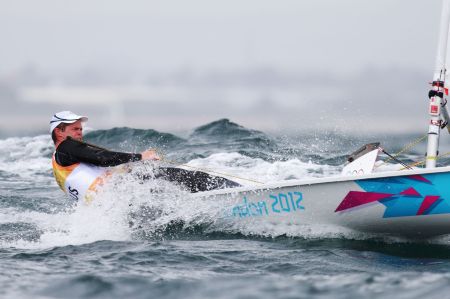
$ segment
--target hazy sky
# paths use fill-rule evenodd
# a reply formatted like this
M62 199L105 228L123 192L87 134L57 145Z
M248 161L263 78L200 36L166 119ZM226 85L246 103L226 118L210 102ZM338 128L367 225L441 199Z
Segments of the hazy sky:
M182 70L207 73L213 71L237 73L260 68L274 69L281 72L301 74L304 79L296 79L299 85L288 90L279 85L274 88L257 86L248 91L223 90L205 86L206 90L182 89L175 90L183 104L167 102L137 108L142 115L141 122L127 114L120 123L113 119L111 124L147 127L166 130L173 124L179 127L191 127L226 116L244 125L265 130L281 124L297 128L327 124L341 129L358 128L362 125L390 130L394 124L403 123L398 129L427 129L427 82L432 79L437 42L441 0L203 0L137 0L125 1L103 0L0 0L0 78L13 78L4 82L14 83L14 74L25 66L33 66L41 72L57 78L84 70L94 70L107 75L117 73L148 83L148 77ZM58 105L38 108L23 102L0 118L0 130L23 121L14 114L28 109L35 118L36 126L44 128L53 109L62 110L66 108L93 115L93 120L103 117L99 110L79 111L76 105L63 102ZM151 121L144 116L152 114Z
M47 70L75 69L89 67L129 69L132 73L188 67L196 69L239 68L262 65L288 69L315 69L343 73L353 72L369 66L384 67L396 66L429 69L433 64L440 13L441 0L235 0L163 0L159 1L145 0L117 1L113 0L0 0L0 34L2 45L0 52L0 69L4 71L12 70L29 63Z

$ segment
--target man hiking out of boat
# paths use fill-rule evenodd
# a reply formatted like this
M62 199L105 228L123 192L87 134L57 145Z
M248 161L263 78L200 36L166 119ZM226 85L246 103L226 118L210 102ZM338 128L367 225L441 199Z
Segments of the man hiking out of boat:
M147 150L140 153L128 153L111 151L82 141L83 135L83 130L82 123L88 121L87 117L77 115L70 111L63 111L54 114L50 122L50 132L56 149L52 158L53 173L58 184L61 189L72 198L76 200L89 198L91 192L95 192L97 186L103 183L104 179L112 173L113 167L126 163L144 160L159 160L160 158L154 150Z
M54 176L60 188L70 197L76 200L82 199L88 202L92 200L98 186L102 185L107 177L115 171L114 167L125 163L148 160L153 161L161 160L156 151L151 149L138 153L128 153L111 151L83 141L83 130L82 123L88 121L87 117L77 115L70 111L62 111L53 115L50 122L50 132L56 149L52 158L52 163ZM192 192L204 191L239 186L239 184L221 177L213 176L200 171L189 171L184 169L172 167L158 167L153 174L142 174L139 179L147 180L153 178L160 178L169 181L178 183Z

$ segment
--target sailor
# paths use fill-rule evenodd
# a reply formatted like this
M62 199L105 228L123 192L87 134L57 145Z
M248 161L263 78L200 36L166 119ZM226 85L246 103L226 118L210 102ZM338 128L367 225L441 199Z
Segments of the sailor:
M50 132L56 149L52 158L52 163L54 176L60 188L70 197L76 200L84 200L88 202L91 200L99 185L103 184L105 178L112 174L113 166L117 166L125 163L144 160L159 160L160 158L154 150L147 150L141 153L128 153L111 151L82 141L83 135L83 130L82 123L88 121L87 117L77 115L70 111L62 111L53 115L50 122Z

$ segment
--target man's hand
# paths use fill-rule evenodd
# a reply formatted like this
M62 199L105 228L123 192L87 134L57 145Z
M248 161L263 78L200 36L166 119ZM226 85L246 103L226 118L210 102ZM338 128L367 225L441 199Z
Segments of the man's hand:
M147 150L141 153L142 157L142 160L150 160L155 161L160 160L160 158L158 154L157 154L155 150L149 149L151 150Z

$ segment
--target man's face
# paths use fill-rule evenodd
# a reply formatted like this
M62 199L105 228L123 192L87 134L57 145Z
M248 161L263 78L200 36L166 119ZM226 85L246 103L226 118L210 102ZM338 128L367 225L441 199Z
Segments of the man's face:
M71 124L67 125L63 131L57 128L58 131L56 132L59 138L58 139L62 141L66 139L66 138L70 136L74 139L79 140L81 141L83 136L82 133L83 127L82 129L82 124L81 120L79 120Z

